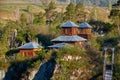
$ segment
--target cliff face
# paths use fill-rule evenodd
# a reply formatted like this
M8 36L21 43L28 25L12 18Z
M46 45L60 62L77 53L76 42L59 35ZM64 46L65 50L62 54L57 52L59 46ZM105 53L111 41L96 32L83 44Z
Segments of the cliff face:
M36 74L33 80L51 80L49 79L53 76L54 68L55 70L56 61L53 59L52 59L47 62L42 64L40 68Z

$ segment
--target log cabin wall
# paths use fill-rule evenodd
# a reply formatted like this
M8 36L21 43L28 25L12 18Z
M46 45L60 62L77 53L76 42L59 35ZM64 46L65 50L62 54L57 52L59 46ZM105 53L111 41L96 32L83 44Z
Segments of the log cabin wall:
M38 51L43 50L39 48L37 49L21 49L20 51L21 55L27 57L31 58L36 56L36 51Z
M76 33L77 29L76 27L67 28L66 26L66 28L62 28L62 35L70 36L77 35L77 31Z
M21 55L27 57L34 57L36 55L34 51L32 50L34 49L29 50L25 50L23 49L21 50L20 51Z
M79 29L78 30L78 34L79 36L84 38L89 39L91 38L91 29L89 28L81 28Z
M79 34L91 34L91 29L87 28L81 28L83 29L79 29Z

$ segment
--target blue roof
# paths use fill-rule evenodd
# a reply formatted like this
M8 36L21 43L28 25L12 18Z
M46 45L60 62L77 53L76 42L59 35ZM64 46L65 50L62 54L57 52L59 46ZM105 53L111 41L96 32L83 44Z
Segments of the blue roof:
M57 44L55 44L47 47L51 48L61 48L69 44L65 43L59 43Z
M64 42L70 41L74 42L77 41L83 41L87 40L87 39L80 37L76 35L77 36L60 36L56 38L51 40L52 41L66 41Z
M70 21L67 21L67 22L61 25L61 27L80 27L74 23Z
M22 49L32 49L41 47L42 49L42 46L39 46L39 44L35 42L31 42L27 43L17 48Z
M79 26L79 28L91 28L93 27L86 22L82 22Z

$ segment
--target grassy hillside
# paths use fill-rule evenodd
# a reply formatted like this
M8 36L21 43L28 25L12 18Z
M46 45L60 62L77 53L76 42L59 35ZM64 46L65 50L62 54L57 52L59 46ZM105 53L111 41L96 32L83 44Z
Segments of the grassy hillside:
M0 7L0 18L7 17L5 16L13 15L14 12L17 6L18 9L19 7L20 13L23 13L27 11L28 7L29 7L31 13L37 14L37 13L41 12L45 13L45 8L39 5L31 4L13 4L10 3L6 4L1 4ZM108 21L108 17L107 17L109 14L109 10L107 8L97 7L91 7L93 6L89 7L91 6L85 8L87 9L84 11L88 12L89 16L92 15L94 14L91 14L96 12L94 11L98 12L96 14L98 18L97 19L101 21L103 20L104 21ZM54 11L61 13L62 13L66 11L65 8L66 10L66 5L57 5L55 10L54 8ZM89 18L91 17L87 17Z
M103 52L103 47L108 46L116 47L115 48L115 60L114 79L116 80L120 80L120 49L120 38L118 32L119 25L118 27L119 21L117 24L112 21L110 21L108 17L110 13L110 9L103 7L87 6L83 6L79 8L75 11L71 12L71 8L72 9L77 7L72 6L72 7L69 6L70 10L66 9L67 5L63 4L63 5L56 5L40 6L42 5L27 3L29 4L23 4L23 2L11 3L7 2L7 0L6 0L6 4L1 4L0 7L0 60L0 69L6 70L6 71L11 73L11 69L8 67L14 66L15 64L15 66L14 70L19 74L18 70L20 71L20 75L12 74L14 77L10 76L12 78L16 77L15 78L15 80L18 80L24 77L19 77L25 74L28 77L27 71L29 73L34 69L40 70L38 68L42 60L47 62L51 59L55 59L56 63L56 67L58 64L58 68L57 68L52 76L51 80L72 80L70 79L77 80L102 80L103 62L104 57ZM48 46L52 45L51 39L55 38L61 35L61 29L60 25L71 19L66 17L70 17L65 13L74 14L70 16L74 17L75 18L71 20L78 25L83 21L85 21L88 23L92 26L93 26L92 31L92 38L88 40L88 47L90 48L85 48L78 46L69 45L55 51L48 49L47 45ZM42 51L35 53L39 56L35 56L40 60L36 61L39 63L33 62L31 62L32 59L24 57L21 56L16 48L23 44L28 42L31 41L36 41L36 38L38 38L38 43L44 47L46 48ZM12 39L14 35L13 34L13 33L16 29L17 31L17 37L16 35L14 42ZM25 61L26 66L21 69L17 66L22 63L23 65ZM49 70L45 69L47 74L49 75ZM76 12L76 11L79 11L79 17ZM57 53L55 54L53 56L53 53ZM18 0L14 0L14 2L16 1ZM18 18L16 21L16 17ZM12 48L10 47L12 44ZM78 19L76 18L81 17ZM81 11L78 10L80 9ZM24 68L27 67L29 68Z

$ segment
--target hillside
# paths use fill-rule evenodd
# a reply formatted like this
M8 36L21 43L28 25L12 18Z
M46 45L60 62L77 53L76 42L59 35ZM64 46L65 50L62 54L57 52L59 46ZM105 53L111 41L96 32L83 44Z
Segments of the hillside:
M75 5L74 3L66 4L64 0L59 0L58 4L51 2L46 2L52 0L42 0L42 6L39 0L0 0L0 74L0 80L100 80L104 79L107 75L115 80L120 80L120 26L119 20L120 22L120 9L119 11L120 0L113 6L107 7L100 7L103 1L106 5L108 0L91 0L87 0L85 6L79 3L79 4ZM97 5L99 6L88 6L87 1L91 4ZM79 0L84 3L85 0ZM113 79L108 79L111 80Z
M0 5L0 12L1 10L0 15L0 19L4 19L8 20L9 19L13 21L15 20L14 15L16 10L16 6L19 8L20 12L20 14L24 13L28 13L26 11L29 6L31 13L38 14L40 12L46 13L45 12L44 7L39 6L39 5L30 4L24 5L26 4L20 4L19 5L17 4L12 5L14 4L8 4L10 5L2 4L4 5ZM96 16L99 18L96 18L100 21L105 21L105 22L109 20L107 16L110 14L110 10L109 12L108 8L98 7L91 7L93 6L89 7L87 6L86 5L85 10L88 14L88 18L90 18L90 15L94 14L93 13L95 14L93 16L96 14ZM66 6L57 5L56 7L57 8L52 11L60 13L62 12L65 12L66 10ZM93 12L97 11L97 13L96 13Z
M90 6L88 5L92 6L90 5L95 6L107 7L109 4L109 2L110 0L54 0L57 2L55 3L62 4L60 3L65 4L70 2L70 1L75 3L79 3L79 2L84 4L85 5ZM28 3L26 2L30 3L28 2L33 3L38 3L36 4L40 3L42 3L40 2L44 0L1 0L0 3L2 2L5 3ZM113 4L117 1L115 0L111 0L112 5ZM50 0L45 0L43 1L47 3L49 1Z
M104 6L104 7L108 6L110 0L71 0L71 2L73 2L80 3L78 2L85 4L83 5L87 5L100 6ZM111 0L112 4L115 3L116 0ZM68 0L57 0L60 1L66 2Z

